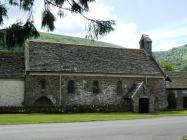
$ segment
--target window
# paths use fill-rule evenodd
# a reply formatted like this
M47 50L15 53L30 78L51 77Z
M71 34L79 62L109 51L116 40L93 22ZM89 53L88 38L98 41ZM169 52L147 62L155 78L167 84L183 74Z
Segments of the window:
M121 80L120 82L119 80L117 83L117 88L116 89L118 95L119 93L119 95L123 93L122 84Z
M171 86L171 85L170 81L165 81L165 86L166 88L170 88Z
M94 81L93 84L93 92L94 94L99 93L99 82L98 81Z
M141 49L145 48L144 47L144 39L142 39L141 42Z
M165 79L165 87L167 88L171 88L171 83L172 81L168 75Z
M41 86L41 89L45 89L46 85L46 81L45 80L41 80L40 82Z
M74 85L75 85L74 81L72 80L71 79L68 83L68 93L74 93L75 89Z

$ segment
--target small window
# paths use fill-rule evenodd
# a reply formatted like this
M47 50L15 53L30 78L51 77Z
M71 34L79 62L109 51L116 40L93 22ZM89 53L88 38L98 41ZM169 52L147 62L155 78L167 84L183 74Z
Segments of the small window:
M42 80L40 81L41 85L41 89L45 89L46 85L46 81L44 80Z
M171 83L172 81L168 75L165 79L165 87L167 88L171 88Z
M144 39L142 39L141 42L141 48L144 48Z
M93 84L93 93L95 94L99 93L99 82L98 81L94 81Z
M171 85L170 81L165 81L165 86L166 88L170 88L171 86Z
M75 85L74 81L72 80L71 79L68 83L68 93L74 93L75 89L74 85Z
M119 95L123 93L122 84L121 80L120 82L119 80L117 83L117 88L116 89L118 95L119 93Z

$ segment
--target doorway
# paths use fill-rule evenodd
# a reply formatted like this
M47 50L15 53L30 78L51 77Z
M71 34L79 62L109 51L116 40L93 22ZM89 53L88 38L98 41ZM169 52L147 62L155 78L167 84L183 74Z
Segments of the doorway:
M183 97L183 108L187 108L187 97Z
M139 101L139 113L149 113L149 99L147 98L140 98Z
M48 98L44 96L40 98L35 101L34 106L41 107L50 107L54 106L51 100Z

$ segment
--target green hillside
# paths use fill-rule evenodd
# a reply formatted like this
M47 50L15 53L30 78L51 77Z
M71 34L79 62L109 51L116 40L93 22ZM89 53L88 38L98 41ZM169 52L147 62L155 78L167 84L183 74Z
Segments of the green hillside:
M157 60L158 61L162 60L167 61L173 65L175 70L178 71L187 71L187 44L176 48L171 49L171 50L160 52L154 52L154 55Z
M95 46L106 47L121 48L121 46L116 45L112 44L99 41L93 41L86 39L77 37L73 37L69 36L59 35L47 33L40 33L40 37L36 39L32 38L28 40L32 40L46 42L52 42L66 44L71 44L84 45ZM0 50L2 50L7 51L6 46L3 45L2 40L1 38L0 40ZM23 51L24 46L15 46L14 49L14 51Z

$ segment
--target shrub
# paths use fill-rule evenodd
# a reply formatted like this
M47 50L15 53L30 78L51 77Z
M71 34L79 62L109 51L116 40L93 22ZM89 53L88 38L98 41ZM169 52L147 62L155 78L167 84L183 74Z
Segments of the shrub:
M168 103L168 107L166 108L171 109L176 109L177 107L177 100L174 93L170 92L172 93L169 93L167 99Z

